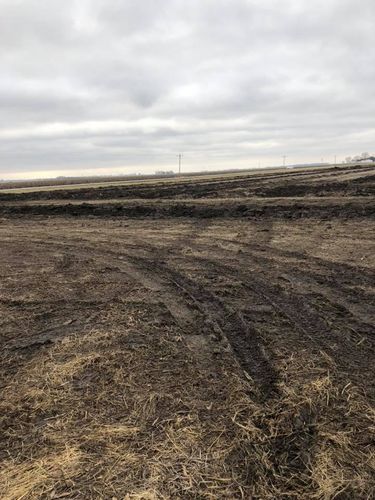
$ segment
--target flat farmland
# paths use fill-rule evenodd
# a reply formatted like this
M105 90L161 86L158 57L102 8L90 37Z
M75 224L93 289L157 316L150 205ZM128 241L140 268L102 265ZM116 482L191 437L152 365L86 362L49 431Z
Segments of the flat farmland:
M0 263L1 379L0 497L6 499L98 498L113 499L251 499L369 499L375 496L375 383L375 167L366 166L276 171L142 183L7 193L0 192Z

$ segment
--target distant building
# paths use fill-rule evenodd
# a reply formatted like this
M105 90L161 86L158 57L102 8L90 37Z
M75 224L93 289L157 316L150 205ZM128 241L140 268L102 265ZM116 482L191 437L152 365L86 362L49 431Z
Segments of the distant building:
M174 171L155 171L155 175L158 176L172 176L174 175Z

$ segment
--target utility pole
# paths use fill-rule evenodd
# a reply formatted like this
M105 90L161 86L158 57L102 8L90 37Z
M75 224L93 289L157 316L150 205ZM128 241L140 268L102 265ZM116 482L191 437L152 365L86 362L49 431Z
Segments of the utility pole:
M183 154L180 153L178 156L179 165L179 169L178 172L180 176L181 173L181 166L182 162Z
M287 158L284 154L283 159L283 167L287 166L286 165L286 158Z
M335 154L334 159L334 165L336 168L337 164L337 158Z

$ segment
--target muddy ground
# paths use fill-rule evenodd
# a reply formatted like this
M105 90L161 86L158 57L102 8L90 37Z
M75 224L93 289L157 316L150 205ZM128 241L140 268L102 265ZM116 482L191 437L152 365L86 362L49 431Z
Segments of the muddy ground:
M374 168L303 171L287 171L265 177L186 182L165 186L86 190L4 196L0 210L0 286L1 358L0 497L6 499L98 498L109 499L219 498L270 499L369 499L375 496L374 402L375 348L375 234Z
M119 186L110 185L94 188L75 188L71 186L66 188L16 193L0 192L0 201L5 201L56 200L89 200L138 199L159 200L163 198L181 200L188 199L237 198L246 199L256 197L280 197L313 196L325 197L330 196L375 196L375 166L367 165L365 166L348 166L301 169L293 169L264 171L243 174L225 175L221 178L216 176L210 177L204 174L200 177L167 179L164 183L159 179L151 182Z

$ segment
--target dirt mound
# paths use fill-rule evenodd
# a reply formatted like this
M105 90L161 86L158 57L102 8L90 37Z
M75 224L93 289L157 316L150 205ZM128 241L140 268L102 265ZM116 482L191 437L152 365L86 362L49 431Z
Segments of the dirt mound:
M183 217L203 219L220 218L226 217L231 218L249 218L254 219L262 217L288 219L313 218L330 219L345 218L354 219L364 217L375 217L375 204L374 200L353 198L343 203L336 199L328 202L311 201L302 199L286 201L285 200L257 202L246 200L239 202L235 200L217 200L208 202L188 201L184 202L166 201L162 203L136 200L132 202L122 203L118 201L110 203L86 203L68 204L58 203L42 204L6 205L0 208L0 215L8 217L41 216L74 217L101 217L142 218L146 217L157 218L179 218Z

